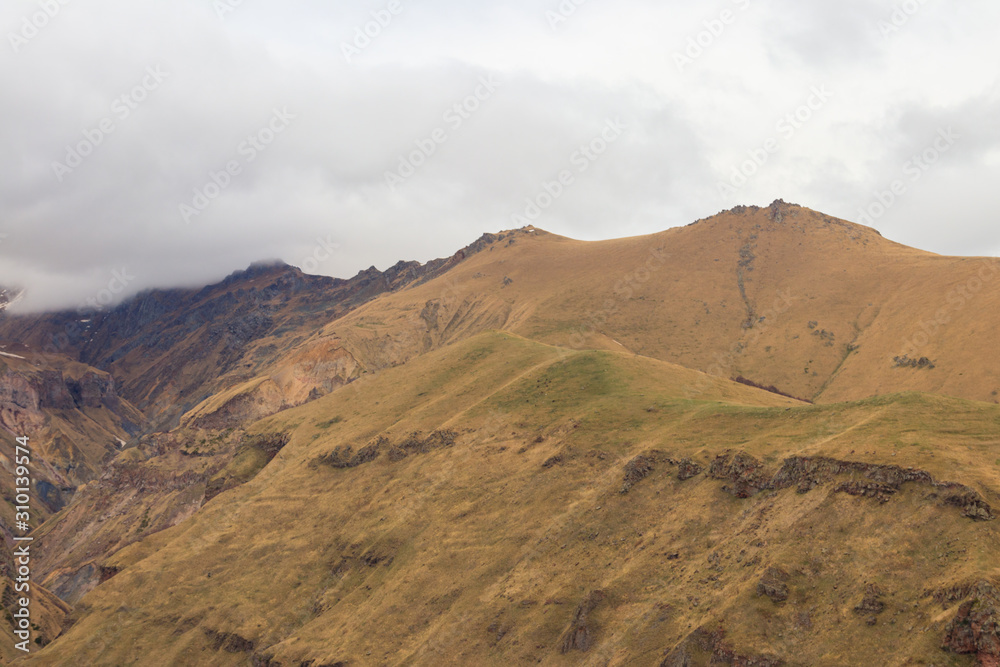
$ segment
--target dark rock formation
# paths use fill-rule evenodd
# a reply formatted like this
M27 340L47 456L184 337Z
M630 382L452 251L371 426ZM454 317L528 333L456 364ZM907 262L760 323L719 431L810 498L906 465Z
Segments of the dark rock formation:
M685 481L699 475L704 471L704 467L696 463L688 458L681 460L678 466L678 479L681 481Z
M410 433L403 441L389 448L388 457L390 461L397 462L412 454L424 454L434 450L453 446L458 434L454 431L445 429L433 432L426 436L419 432Z
M884 593L876 584L868 583L866 587L864 596L862 600L854 609L855 613L864 617L868 625L875 625L878 615L883 611L885 606L882 600Z
M237 634L221 632L209 629L203 630L213 650L218 651L222 650L231 653L251 653L255 650L256 643Z
M355 453L352 446L338 446L332 452L317 459L318 463L335 468L342 469L354 468L373 461L379 456L379 444L375 443L364 447Z
M893 363L894 367L899 368L926 369L935 369L935 363L927 357L920 357L916 359L912 359L906 355L893 357Z
M846 493L853 496L861 496L875 499L882 503L888 502L889 498L898 491L898 487L885 484L870 482L845 482L834 488L834 493Z
M626 494L635 484L644 479L654 470L656 461L653 456L645 455L639 455L628 462L625 466L625 472L622 486L619 493Z
M981 581L977 583L950 590L951 596L941 596L945 599L958 596L965 600L960 606L954 618L946 627L943 648L954 653L976 656L979 667L1000 667L1000 590L990 582Z
M781 667L787 663L777 656L744 654L725 642L725 631L721 628L711 631L705 628L698 628L671 650L660 664L660 667L691 667L704 664L717 665L729 665L735 667Z
M45 424L46 418L41 409L41 402L39 394L39 388L32 382L30 377L14 372L8 371L0 374L0 427L17 434L33 434Z
M907 482L932 483L932 478L928 473L918 470L901 468L896 466L844 461L822 457L793 457L785 460L781 468L772 481L772 488L778 489L796 486L800 492L805 492L819 484L830 482L836 475L851 474L859 474L874 482L897 488Z
M768 597L774 602L784 602L789 597L789 589L787 583L790 575L778 568L773 567L769 567L757 585L757 594Z
M959 484L942 483L937 486L946 490L945 503L962 509L964 516L979 521L991 521L996 518L991 506L975 491Z
M63 377L62 372L54 370L45 370L40 373L39 402L39 407L57 409L73 409L77 407L76 403Z
M542 465L543 468L548 469L553 467L563 462L563 458L560 454L547 459Z
M964 517L979 521L991 521L997 519L994 510L977 491L961 484L935 481L928 472L910 467L839 460L825 457L791 457L784 460L780 469L772 474L755 458L743 451L719 454L710 464L708 473L711 478L724 481L723 490L739 498L749 498L765 490L774 491L795 487L798 493L807 493L817 487L849 477L832 487L832 492L870 498L885 503L908 482L930 486L934 491L926 497L930 499L940 498L945 505L960 508ZM677 476L682 482L704 472L702 466L688 458L678 461L657 450L652 450L634 458L626 464L624 478L620 493L624 494L653 471L658 461L678 466Z
M77 407L95 408L106 407L112 408L117 405L118 399L115 389L114 381L111 376L91 372L84 374L78 381L71 381L67 383L68 390Z
M565 654L575 650L585 652L589 650L593 643L595 627L588 617L591 613L605 598L604 592L600 590L594 590L587 597L578 607L568 629L564 634L561 644L560 653Z
M778 199L770 204L769 211L772 221L779 223L783 221L785 212L786 212L789 206L795 206L786 204L782 199Z
M748 498L769 486L769 482L761 463L751 456L743 452L738 452L735 456L728 453L717 456L710 466L709 472L710 476L716 479L732 482L732 486L726 485L722 489L740 498Z
M950 482L937 482L927 471L890 465L837 460L823 457L793 457L786 459L776 474L769 478L759 461L740 451L735 456L729 453L720 455L712 462L709 473L714 478L734 483L724 486L724 490L741 498L749 497L763 490L778 490L795 487L799 493L806 493L820 485L833 482L837 477L850 476L850 480L844 481L834 487L833 492L872 498L884 503L907 483L915 483L929 486L936 490L929 498L942 497L946 505L960 508L964 516L977 521L991 521L997 518L992 508L978 492L961 484Z

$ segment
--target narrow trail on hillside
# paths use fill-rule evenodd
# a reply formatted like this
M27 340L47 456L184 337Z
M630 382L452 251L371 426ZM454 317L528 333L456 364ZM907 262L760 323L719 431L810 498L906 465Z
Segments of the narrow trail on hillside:
M813 447L819 447L835 440L865 425L878 420L886 413L887 409L882 409L876 413L872 414L842 430L835 433L812 444ZM806 447L803 451L806 456L810 447Z
M560 361L565 357L561 355L558 357L541 362L527 369L503 384L487 395L468 406L460 412L456 414L442 425L444 427L451 425L466 418L468 412L474 408L484 403L515 383L543 368L551 365Z

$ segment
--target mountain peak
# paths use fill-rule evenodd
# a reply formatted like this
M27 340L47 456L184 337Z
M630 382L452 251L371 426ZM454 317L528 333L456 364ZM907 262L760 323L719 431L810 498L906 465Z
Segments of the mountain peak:
M880 245L890 244L898 249L905 247L885 240L878 230L861 224L837 218L803 206L778 199L767 206L747 205L738 205L711 216L694 221L686 227L707 226L712 229L731 229L739 233L749 233L754 239L761 233L765 232L794 241L797 246L802 239L798 236L803 234L814 241L825 236L829 241L846 246L875 244ZM907 248L912 252L921 252Z
M289 274L301 274L299 269L279 259L272 259L252 262L246 269L234 271L222 281L221 285L230 285L235 282L254 279L265 276L277 276Z

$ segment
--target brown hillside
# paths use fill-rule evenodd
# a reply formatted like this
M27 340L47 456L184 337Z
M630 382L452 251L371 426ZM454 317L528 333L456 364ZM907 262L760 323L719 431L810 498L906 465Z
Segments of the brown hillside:
M997 561L1000 467L982 464L999 451L1000 406L912 394L827 406L811 406L694 371L621 352L569 352L505 334L482 334L255 424L253 432L290 434L290 441L256 477L214 496L190 519L125 548L101 564L116 574L81 599L66 633L25 664L63 665L69 656L85 664L328 665L709 665L972 664L978 644L988 661L1000 579ZM983 632L960 634L974 616ZM705 388L699 401L684 397L694 385Z
M624 350L728 377L742 376L802 398L825 402L862 398L888 392L914 390L995 402L1000 385L1000 356L982 354L993 345L1000 318L1000 264L996 259L942 257L889 242L873 230L779 201L768 208L740 207L685 227L647 236L600 242L578 242L530 228L496 236L487 248L434 280L371 302L327 326L323 334L339 339L367 369L389 366L427 350L492 327L563 347ZM913 367L924 356L932 363Z
M0 419L6 440L28 428L38 440L39 498L55 497L37 516L32 575L40 589L42 650L16 664L203 665L660 665L804 665L913 664L991 667L1000 661L1000 367L992 345L998 321L997 259L940 257L888 241L876 231L777 201L768 208L742 207L661 234L599 242L577 241L531 228L486 235L447 260L366 271L348 281L309 276L285 265L258 265L202 290L150 291L107 312L0 317ZM81 325L56 354L43 352L68 327ZM0 577L11 572L9 549L0 552Z

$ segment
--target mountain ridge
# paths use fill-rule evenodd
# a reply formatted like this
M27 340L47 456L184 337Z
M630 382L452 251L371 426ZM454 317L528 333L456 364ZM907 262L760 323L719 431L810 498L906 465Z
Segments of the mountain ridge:
M41 652L17 664L65 664L66 656L94 663L262 665L331 664L435 664L445 658L470 664L853 664L874 658L885 664L991 664L1000 622L1000 533L1000 399L1000 360L989 353L1000 320L997 259L938 256L884 239L877 231L778 200L768 207L741 207L655 234L604 241L577 241L532 226L484 235L446 259L361 270L350 280L312 276L280 261L257 262L201 289L148 291L106 312L0 316L0 365L18 370L0 390L0 417L24 413L23 386L38 385L38 420L74 424L99 414L121 437L93 455L87 474L65 483L35 530L35 577L42 587ZM54 436L37 431L46 464L59 472L74 463ZM67 369L62 390L49 366Z

